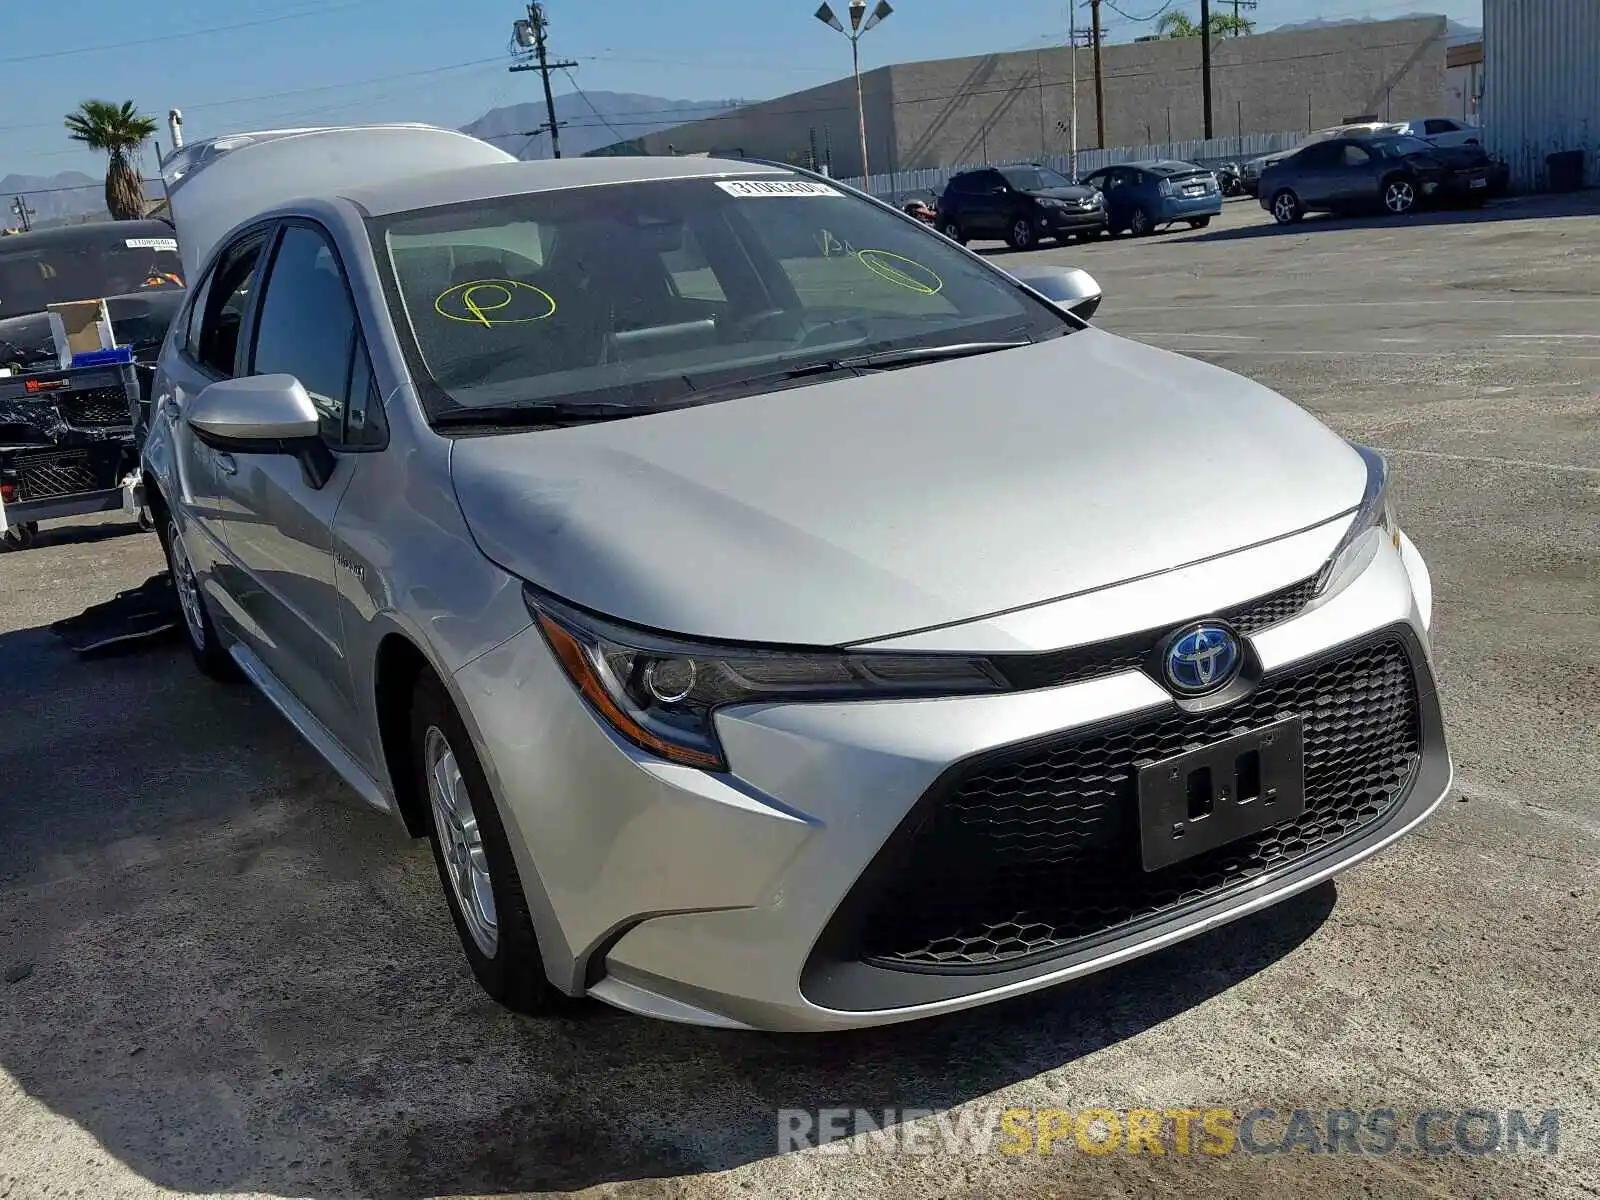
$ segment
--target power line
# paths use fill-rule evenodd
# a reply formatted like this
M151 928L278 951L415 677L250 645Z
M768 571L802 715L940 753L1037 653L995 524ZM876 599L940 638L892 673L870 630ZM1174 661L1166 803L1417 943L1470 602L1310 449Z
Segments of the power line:
M0 65L6 65L47 60L169 42L314 17L318 17L356 9L375 6L388 0L349 0L345 3L330 5L293 13L275 15L231 24L123 40L112 43L106 43L0 58Z
M594 115L605 125L607 129L621 140L627 140L625 136L608 120L592 102L568 69L563 68L563 73L568 79L574 90Z
M268 93L210 101L186 102L182 105L185 112L225 107L291 97L306 94L357 88L378 83L436 75L477 67L499 65L504 59L493 57L419 70L394 73L362 79L322 85L313 85ZM57 128L60 124L59 118L55 120L0 126L0 133L23 131L38 128Z
M1153 13L1145 17L1135 17L1123 11L1111 0L1104 0L1105 5L1129 22L1137 24L1144 24L1155 20L1166 12L1175 0L1169 0Z

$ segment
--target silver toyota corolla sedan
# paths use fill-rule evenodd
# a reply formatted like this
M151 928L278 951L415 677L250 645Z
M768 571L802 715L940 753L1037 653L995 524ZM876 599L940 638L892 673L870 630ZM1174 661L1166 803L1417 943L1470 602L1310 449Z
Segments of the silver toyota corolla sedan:
M702 1024L798 1031L862 1026L943 1013L1032 991L1154 951L1307 889L1402 837L1438 805L1452 777L1430 662L1431 581L1395 519L1385 462L1266 388L1211 365L1107 334L992 265L897 211L814 176L742 160L618 158L471 166L325 184L310 198L245 212L214 240L163 353L144 468L197 662L211 677L247 676L366 800L432 841L450 910L475 975L495 1000L529 1013L584 994L642 1014Z

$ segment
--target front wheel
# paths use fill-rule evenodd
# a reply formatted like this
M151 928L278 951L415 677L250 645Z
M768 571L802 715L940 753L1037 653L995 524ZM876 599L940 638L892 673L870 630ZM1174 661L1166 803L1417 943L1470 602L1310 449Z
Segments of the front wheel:
M967 244L969 239L964 234L958 222L952 219L946 221L939 227L941 233L949 239L963 246Z
M1035 240L1031 221L1026 217L1019 216L1013 220L1007 231L1006 238L1007 245L1012 249L1018 251L1025 251L1033 248Z
M1304 210L1295 192L1285 189L1274 196L1271 207L1272 214L1277 223L1285 225L1300 222L1304 217Z
M1133 209L1129 219L1129 232L1136 237L1148 236L1153 230L1154 226L1150 215L1143 207Z
M1383 205L1388 212L1395 215L1403 215L1413 210L1417 201L1416 186L1412 180L1403 177L1389 180L1384 186L1383 195Z
M1211 222L1211 217L1209 215L1188 220L1188 223L1191 229L1199 230L1208 227Z
M443 686L426 674L413 692L410 728L411 765L418 794L427 800L430 817L430 839L438 871L463 950L478 983L491 998L515 1012L532 1015L549 1013L566 999L547 978L513 854L470 736Z

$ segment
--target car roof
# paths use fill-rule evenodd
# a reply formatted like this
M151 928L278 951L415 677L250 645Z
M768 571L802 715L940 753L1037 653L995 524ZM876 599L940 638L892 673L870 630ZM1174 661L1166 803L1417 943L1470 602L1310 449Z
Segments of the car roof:
M368 216L383 216L405 211L496 199L509 196L582 187L730 176L786 175L791 173L773 165L733 159L638 156L610 156L604 157L495 163L399 178L370 187L344 188L339 196L360 207Z

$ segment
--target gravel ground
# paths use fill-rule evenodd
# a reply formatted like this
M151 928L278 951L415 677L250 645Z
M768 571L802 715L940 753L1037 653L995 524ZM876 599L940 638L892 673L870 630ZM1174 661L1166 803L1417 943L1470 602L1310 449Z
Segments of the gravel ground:
M791 1038L687 1030L599 1009L544 1023L510 1017L484 1000L466 972L425 849L361 805L251 691L205 684L173 645L98 663L75 661L44 627L156 571L156 541L112 521L50 528L39 549L0 558L0 969L0 1196L464 1196L575 1191L614 1196L1600 1196L1600 1056L1593 1007L1600 990L1600 688L1600 206L1592 200L1512 204L1475 216L1308 223L1280 232L1247 200L1210 228L1032 255L1086 266L1105 284L1104 327L1226 365L1300 401L1340 430L1392 453L1403 520L1435 571L1437 647L1458 786L1434 820L1388 853L1295 901L1114 973L982 1012L861 1034ZM778 1108L922 1108L988 1123L997 1108L1396 1109L1402 1136L1423 1109L1561 1110L1558 1152L1394 1154L1084 1154L1069 1136L1050 1157L963 1149L892 1155L871 1139L778 1156Z

